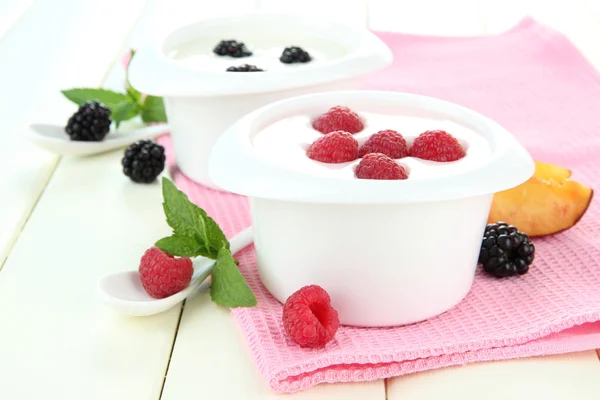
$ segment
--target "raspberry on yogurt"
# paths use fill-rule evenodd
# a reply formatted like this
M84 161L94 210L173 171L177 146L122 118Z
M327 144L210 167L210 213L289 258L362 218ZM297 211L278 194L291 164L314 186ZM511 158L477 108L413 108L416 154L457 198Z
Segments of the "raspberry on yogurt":
M336 131L321 137L311 144L307 151L307 156L314 160L326 163L341 163L353 161L358 158L359 143L350 133L342 131Z
M402 158L408 156L409 152L406 141L403 136L396 131L388 129L386 130L381 130L373 135L363 144L359 150L359 157L363 157L367 154L372 153L381 153L391 158L396 159Z
M447 162L459 160L465 156L466 152L456 138L444 130L429 130L420 134L414 141L410 149L410 156L426 160L441 162Z
M353 134L355 134L363 130L364 126L363 122L359 115L348 107L342 106L334 106L325 113L321 115L314 120L312 125L314 129L324 134L328 134L335 131L344 131Z

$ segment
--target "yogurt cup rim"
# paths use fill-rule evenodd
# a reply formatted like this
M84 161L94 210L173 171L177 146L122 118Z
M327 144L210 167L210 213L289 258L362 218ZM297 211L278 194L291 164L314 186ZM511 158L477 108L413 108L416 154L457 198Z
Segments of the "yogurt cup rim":
M173 29L163 34L147 45L139 48L129 67L129 79L132 85L142 92L158 96L202 97L263 93L298 88L349 79L377 70L391 64L393 57L390 49L373 33L365 28L357 27L319 17L306 16L279 12L255 11L246 13L207 18ZM166 54L164 50L166 44L173 41L187 42L222 26L245 22L260 21L275 27L280 26L292 25L297 29L320 32L331 41L339 44L343 43L347 50L346 54L337 58L286 70L268 71L257 73L234 73L222 71L210 71L193 68L177 61ZM232 59L232 64L244 63L244 58Z
M209 175L215 184L227 191L251 197L313 203L358 204L389 204L444 201L491 194L517 186L531 177L535 167L531 157L512 135L496 122L468 108L440 99L415 94L383 91L358 91L327 92L298 96L269 104L250 113L231 126L223 135L212 150L209 162ZM325 110L337 104L346 105L359 111L367 103L371 108L380 105L406 107L416 110L422 110L467 126L486 137L492 154L487 161L479 166L450 176L398 181L347 179L316 175L287 169L262 158L252 143L252 135L269 123L287 116L319 108Z

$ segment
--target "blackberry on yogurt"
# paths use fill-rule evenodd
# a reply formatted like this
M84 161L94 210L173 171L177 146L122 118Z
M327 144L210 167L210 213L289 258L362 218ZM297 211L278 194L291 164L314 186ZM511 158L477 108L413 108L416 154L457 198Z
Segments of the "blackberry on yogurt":
M309 53L300 47L294 46L286 47L283 51L280 57L280 61L285 64L300 63L306 63L311 61L312 59Z
M236 66L232 66L226 69L226 72L263 72L264 70L254 65L246 64L241 64L243 65Z
M243 42L239 42L235 40L223 40L217 44L213 50L214 53L220 56L228 56L236 58L248 57L254 54L249 50L247 48Z

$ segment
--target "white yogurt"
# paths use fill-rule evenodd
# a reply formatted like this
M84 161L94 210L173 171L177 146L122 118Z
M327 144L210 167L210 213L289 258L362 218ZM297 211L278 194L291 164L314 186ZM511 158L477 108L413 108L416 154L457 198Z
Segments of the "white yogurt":
M206 71L217 72L225 71L228 67L246 64L254 65L266 71L274 71L295 68L305 68L321 62L338 58L344 55L346 51L342 46L325 40L315 41L308 39L304 39L300 42L291 38L281 37L271 38L261 38L235 39L244 43L253 54L247 57L236 58L228 56L219 56L213 52L214 47L219 43L221 39L205 37L179 46L169 56L185 66ZM297 46L308 52L311 57L311 61L307 63L284 64L279 59L284 49L293 46Z
M410 146L418 135L427 130L442 129L456 137L466 151L466 156L454 162L436 162L407 157L396 161L409 172L409 179L424 179L457 174L475 168L489 160L491 152L488 142L483 136L472 130L451 121L395 115L361 112L361 116L365 125L364 130L354 135L361 146L372 135L381 130L391 129L400 132ZM351 162L336 164L322 163L308 158L306 151L311 143L324 135L312 127L312 117L305 115L296 115L275 122L265 127L254 136L253 144L259 155L283 168L311 174L335 177L342 179L355 179L354 170L360 159Z

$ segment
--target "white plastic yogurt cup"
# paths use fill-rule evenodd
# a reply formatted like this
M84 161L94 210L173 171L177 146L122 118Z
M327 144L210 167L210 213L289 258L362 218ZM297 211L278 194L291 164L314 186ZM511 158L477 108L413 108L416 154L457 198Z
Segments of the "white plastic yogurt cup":
M218 137L236 120L254 109L272 102L297 95L324 91L358 89L361 76L389 65L392 60L392 54L385 44L369 31L316 17L258 12L248 14L203 20L172 31L149 46L140 48L129 66L129 78L133 86L144 93L164 97L176 158L180 168L190 179L212 188L219 189L210 179L207 172L209 154ZM253 52L253 56L240 58L220 57L213 53L213 49L222 40L237 40L242 42ZM312 59L309 63L285 64L278 60L284 47L299 46L311 54ZM261 72L226 72L227 67L252 64L267 71Z
M409 94L374 91L347 91L300 96L263 107L242 118L227 131L214 147L210 161L210 176L220 186L227 190L250 197L259 273L266 289L281 302L304 285L318 284L328 291L343 324L359 326L391 326L418 322L443 313L459 303L471 289L483 233L494 193L516 186L528 179L534 172L533 160L511 135L495 122L473 111L455 104L433 98ZM372 134L383 126L407 135L408 142L421 128L454 130L467 153L463 159L450 163L436 163L406 158L397 161L409 167L410 175L406 180L387 181L358 179L344 171L357 163L325 164L297 156L298 146L305 146L306 122L336 105L344 105L367 117L366 129L355 136ZM298 129L279 129L279 135L292 135L292 140L282 139L279 146L284 157L271 157L265 141L274 133L270 129L277 124L298 118ZM397 115L387 122L376 114ZM322 134L313 132L315 138Z

